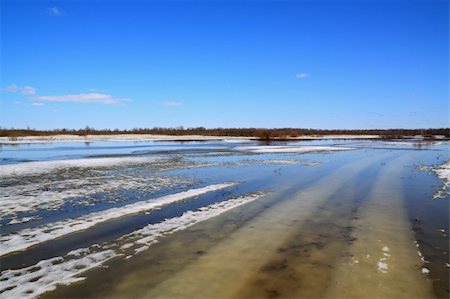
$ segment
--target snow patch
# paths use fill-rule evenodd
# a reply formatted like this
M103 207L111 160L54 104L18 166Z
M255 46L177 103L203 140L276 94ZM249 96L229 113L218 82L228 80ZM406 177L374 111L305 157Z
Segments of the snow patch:
M14 164L0 165L0 177L19 176L34 174L46 173L52 171L69 168L83 168L106 167L121 165L129 165L142 164L156 161L161 158L154 156L156 157L124 157L102 158L94 158L76 159L66 160L46 161L26 162L18 164Z
M30 217L14 218L7 223L11 225L15 224L19 224L29 222L29 221L42 219L42 218L37 216L34 216Z
M120 240L137 245L144 245L149 246L155 243L160 236L173 233L177 231L183 230L197 223L219 215L227 211L257 199L267 194L262 192L258 192L253 194L229 199L228 200L212 204L208 206L200 208L195 211L187 211L180 216L164 220L162 223L150 224L143 228L120 238Z
M236 185L238 183L222 183L185 191L157 198L139 202L123 206L89 214L73 219L68 219L32 228L23 229L15 233L0 236L0 256L2 256L17 251L21 251L38 244L54 239L59 238L68 234L88 229L100 223L117 218L154 209L155 208L200 195L208 192L215 191Z
M383 273L387 273L388 269L388 264L385 262L380 260L380 261L377 262L378 270Z
M0 281L0 292L3 298L35 298L48 291L56 289L57 285L67 285L85 279L78 276L82 273L98 266L117 255L113 250L108 250L90 254L88 249L79 254L84 254L80 259L70 259L66 260L62 257L57 257L41 261L35 265L17 270L6 270L1 272Z
M170 188L176 186L181 186L193 183L194 181L186 178L165 176L155 176L148 170L119 173L112 175L108 175L108 170L96 170L95 173L91 173L85 174L83 178L78 174L79 178L75 178L65 179L70 176L71 172L64 176L55 178L37 178L41 183L30 183L20 184L21 182L11 182L10 186L0 188L0 218L16 216L22 213L29 213L41 210L57 210L67 203L74 206L91 205L99 201L112 203L128 199L120 194L125 190L132 190L138 192L152 192L157 191L163 188ZM18 219L14 218L8 224L14 224L37 219L33 218L26 217ZM102 194L106 196L95 197L95 194Z
M268 193L258 192L249 195L236 197L201 208L195 211L188 211L178 217L167 219L162 222L149 225L132 233L123 236L112 243L107 243L102 246L95 244L88 248L81 248L71 251L64 257L57 257L50 259L41 261L32 266L15 270L5 270L0 273L0 292L4 298L34 298L48 291L54 290L58 284L67 285L85 279L79 275L87 271L100 266L111 258L123 255L117 253L128 249L132 247L139 247L133 250L134 253L125 256L123 260L127 260L133 256L148 249L152 244L156 243L158 238L187 228L195 224L219 215L237 207L255 200ZM128 242L123 244L124 239Z
M234 137L230 139L230 137L222 136L185 135L180 136L168 135L137 134L136 134L119 134L115 135L87 135L83 136L75 135L64 135L42 136L30 136L18 137L13 139L8 137L0 137L0 144L28 144L32 143L37 144L59 142L92 142L101 141L124 142L128 142L132 141L137 142L162 141L168 140L171 141L178 141L201 140L205 141L224 140L242 141L243 142L250 141L255 138L241 137Z
M385 274L388 272L388 262L387 262L391 255L392 254L388 253L390 250L388 246L383 246L382 249L382 255L379 259L377 263L378 271L379 271Z
M234 150L241 151L256 153L305 153L314 152L331 151L335 151L352 150L355 148L346 147L324 146L247 146L245 147L235 147Z
M443 185L437 190L433 196L434 199L441 198L445 198L449 197L450 193L450 160L449 160L444 163L440 165L434 167L428 166L421 166L417 168L420 170L429 171L437 175L437 177L443 181Z

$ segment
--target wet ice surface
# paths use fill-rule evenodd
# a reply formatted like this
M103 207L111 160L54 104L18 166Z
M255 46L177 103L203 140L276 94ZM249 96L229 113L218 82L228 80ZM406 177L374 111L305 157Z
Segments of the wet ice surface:
M222 184L210 185L202 188L192 189L182 192L173 194L158 198L137 202L120 207L112 208L102 211L92 213L73 219L68 219L32 228L24 229L4 236L0 236L0 256L8 254L17 251L22 251L34 245L65 236L65 235L88 229L100 223L114 219L142 212L154 210L164 205L166 205L200 195L207 192L220 190L235 185L235 183L224 183Z
M2 272L0 283L0 290L6 296L20 298L34 297L48 291L56 288L57 284L68 284L85 279L77 276L90 269L97 267L112 258L121 256L125 256L125 260L148 249L162 237L185 229L197 223L219 215L229 210L257 199L265 194L263 193L256 193L250 195L233 198L201 208L195 211L188 211L179 217L168 219L156 224L151 224L130 234L124 235L116 241L101 245L96 244L88 248L79 248L69 252L63 257L57 257L39 262L35 265L16 270L7 270Z
M409 293L425 296L448 297L448 238L448 194L444 193L441 201L433 201L431 196L449 184L445 177L448 166L448 143L420 144L416 142L319 140L295 142L277 142L262 145L248 140L212 140L203 142L171 143L144 142L140 143L116 142L20 145L15 147L2 146L0 172L0 252L1 256L0 293L2 297L127 297L209 297L214 294L220 297L358 297L370 294L397 298L396 286L412 284ZM347 280L332 280L339 272L348 273ZM353 285L365 286L366 293L355 292ZM377 196L379 190L387 190L386 196ZM375 285L365 284L365 277ZM385 177L378 185L373 182ZM405 280L392 279L401 275Z
M184 166L193 167L206 165L195 163L190 163L179 161L160 161L155 157L139 158L126 158L106 158L82 159L63 161L50 161L32 162L13 165L0 165L1 190L0 201L2 205L0 216L4 219L10 219L9 224L28 221L37 216L29 217L30 213L46 210L57 210L69 206L95 205L97 203L112 203L124 201L130 199L125 195L126 191L134 192L133 199L140 199L150 192L154 192L163 189L187 186L196 182L187 178L174 177L154 174L159 170L163 170L169 166L173 168Z
M420 166L419 169L422 170L427 171L436 175L443 182L440 188L437 190L433 196L433 198L437 199L442 198L448 198L448 197L450 193L450 161L441 164L430 166Z

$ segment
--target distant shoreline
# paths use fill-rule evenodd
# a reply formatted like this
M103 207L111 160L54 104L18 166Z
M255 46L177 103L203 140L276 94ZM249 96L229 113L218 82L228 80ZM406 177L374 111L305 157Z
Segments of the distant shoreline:
M210 128L201 127L187 128L182 127L164 128L160 127L148 128L136 128L127 130L113 129L95 129L88 126L82 129L64 129L42 130L30 129L0 128L0 137L6 137L12 140L20 138L42 137L73 136L78 136L77 138L84 138L87 136L96 136L100 137L109 136L142 136L163 138L168 140L167 136L176 139L182 138L189 139L220 138L243 138L265 140L284 140L334 138L345 139L364 138L371 139L375 138L390 139L416 138L418 136L425 139L433 139L440 136L450 138L450 128L428 128L406 129L353 129L349 130L343 129L318 129L296 128Z
M168 135L146 134L129 134L109 134L105 135L95 134L82 135L68 134L48 135L8 137L6 136L0 137L0 144L26 144L41 143L64 142L97 142L101 141L130 142L161 141L179 141L183 142L208 141L240 142L259 141L291 141L337 139L383 140L392 139L404 139L414 141L430 141L422 135L406 136L395 136L395 138L389 138L379 135L364 135L350 134L346 135L342 134L336 135L332 134L328 135L307 135L291 137L274 137L269 140L264 139L254 136L250 137L238 136L218 136L196 135ZM432 140L450 140L445 135L435 135Z

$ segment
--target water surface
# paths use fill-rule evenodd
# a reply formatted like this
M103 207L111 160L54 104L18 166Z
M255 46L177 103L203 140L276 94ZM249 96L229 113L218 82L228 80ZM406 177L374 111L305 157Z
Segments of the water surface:
M418 166L439 165L448 160L448 143L389 142L352 140L316 140L296 142L276 142L271 146L329 146L354 148L346 151L320 151L313 153L278 153L256 154L236 149L240 146L258 145L258 142L238 144L218 141L200 142L110 142L34 144L0 147L1 167L22 167L33 161L51 163L63 160L81 161L78 167L55 167L43 173L26 172L1 178L3 213L0 222L1 236L6 244L16 244L17 237L37 243L23 250L10 252L0 257L1 268L0 291L5 296L64 298L108 297L117 298L131 297L262 298L366 298L424 298L449 296L448 251L449 208L448 198L432 199L442 182L430 172L420 170ZM145 202L153 206L166 197L176 199L151 209L143 209L118 218L106 218L87 229L73 230L76 226L69 226L63 235L40 242L39 235L32 235L45 225L51 234L59 223L71 223L80 219L91 221L95 215L109 215L112 208L123 211L134 204ZM90 161L112 158L137 158L128 162L89 166ZM233 183L230 187L200 191L224 183ZM200 190L196 196L185 197L183 191ZM59 285L48 282L50 278L61 280Z

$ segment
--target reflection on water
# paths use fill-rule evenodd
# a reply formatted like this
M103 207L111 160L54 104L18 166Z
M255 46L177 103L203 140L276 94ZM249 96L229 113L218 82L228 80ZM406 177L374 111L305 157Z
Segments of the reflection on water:
M448 145L443 142L421 146L406 142L314 140L298 142L283 142L278 145L335 145L356 148L351 151L298 154L253 154L233 151L235 144L214 141L199 143L112 143L28 145L1 151L3 159L53 160L63 157L158 154L164 161L149 165L147 175L196 182L193 186L181 186L172 192L227 182L238 182L235 187L164 206L160 209L105 222L91 229L48 242L21 252L0 258L3 268L19 269L52 257L65 256L70 250L86 247L97 250L114 250L118 239L143 227L179 217L190 211L201 211L212 204L261 191L271 191L267 195L200 221L169 234L161 234L147 250L128 256L118 256L104 263L108 268L100 267L83 273L85 280L47 292L43 297L56 298L85 297L148 298L162 297L231 298L349 298L448 297L448 198L432 201L433 192L441 185L437 178L416 168L420 165L433 165L448 160ZM158 198L164 191L143 190L142 198ZM123 172L133 174L135 168L124 166L112 172L112 177ZM83 174L90 176L106 170L98 168ZM69 218L71 213L58 210L53 212ZM36 227L40 221L30 220L28 227ZM133 201L133 193L127 193L128 199ZM176 156L178 163L166 158Z

